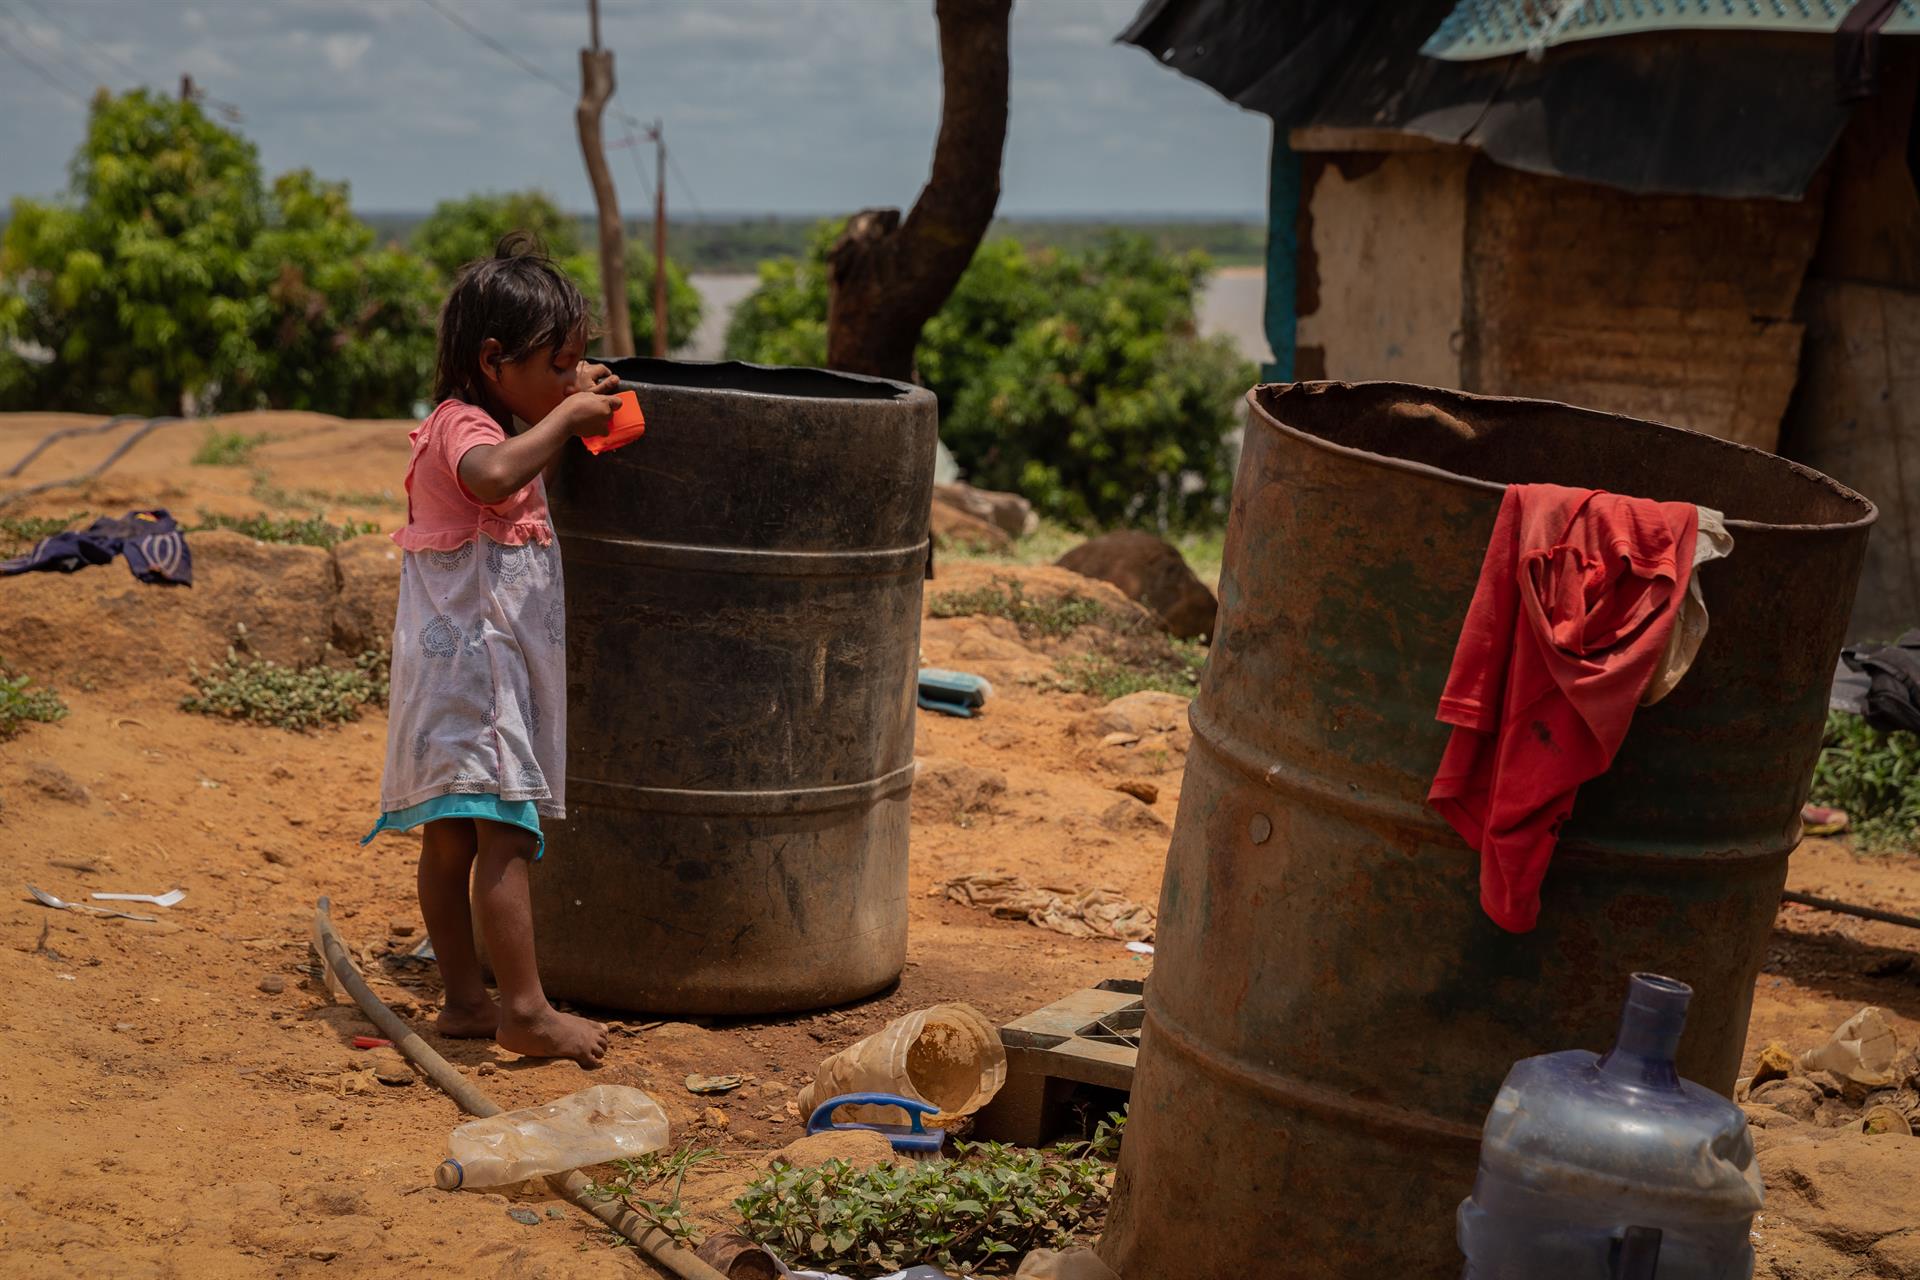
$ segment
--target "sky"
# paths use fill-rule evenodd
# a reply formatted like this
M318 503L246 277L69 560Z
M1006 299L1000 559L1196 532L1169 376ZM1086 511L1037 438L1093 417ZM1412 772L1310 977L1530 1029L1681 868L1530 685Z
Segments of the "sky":
M0 0L0 200L60 193L93 87L147 84L173 94L186 71L212 102L231 105L270 175L301 166L350 183L359 210L426 210L437 200L474 191L542 187L574 210L592 207L573 123L588 0ZM606 122L610 142L638 133L629 122L662 118L677 172L669 175L673 211L819 214L911 202L927 174L940 106L938 52L932 0L601 0L603 42L614 50L619 87ZM1001 213L1258 215L1264 207L1270 124L1114 40L1141 0L1016 0L1011 35L1011 102ZM637 163L652 156L639 146L610 151L624 213L636 215L645 201ZM452 12L511 50L518 66L435 10Z

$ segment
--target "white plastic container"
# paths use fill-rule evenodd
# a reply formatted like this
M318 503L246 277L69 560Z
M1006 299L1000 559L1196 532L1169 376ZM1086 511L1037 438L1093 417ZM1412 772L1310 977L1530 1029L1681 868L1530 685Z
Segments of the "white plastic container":
M472 1121L453 1130L449 1140L450 1157L436 1169L435 1184L444 1190L501 1186L618 1159L634 1158L668 1145L669 1121L660 1106L645 1092L626 1086L603 1085L591 1087L542 1105Z

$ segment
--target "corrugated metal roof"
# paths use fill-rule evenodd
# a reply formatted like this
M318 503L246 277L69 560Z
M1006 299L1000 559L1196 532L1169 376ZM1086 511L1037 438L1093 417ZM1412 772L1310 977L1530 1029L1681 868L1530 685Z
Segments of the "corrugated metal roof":
M1498 57L1608 36L1685 30L1833 33L1853 5L1853 0L1497 0L1461 0L1420 51L1429 57L1457 61ZM1920 0L1900 0L1882 31L1887 34L1920 34Z

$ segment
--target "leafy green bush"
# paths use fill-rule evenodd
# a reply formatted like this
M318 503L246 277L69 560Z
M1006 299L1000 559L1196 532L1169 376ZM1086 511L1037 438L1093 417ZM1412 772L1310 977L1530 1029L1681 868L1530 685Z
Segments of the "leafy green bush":
M188 532L219 529L236 532L260 542L309 546L327 549L352 538L378 532L377 524L350 520L335 525L322 517L279 517L264 513L241 517L213 514L202 511L199 523Z
M1910 851L1920 850L1920 737L1910 732L1881 730L1868 724L1862 717L1837 711L1828 714L1825 742L1816 765L1811 795L1815 803L1845 810L1852 820L1851 830L1861 847Z
M424 391L432 357L435 297L432 274L409 254L373 249L373 233L349 212L345 184L320 183L305 171L287 174L266 190L253 144L208 119L196 103L140 91L95 97L73 164L70 199L57 204L17 198L0 250L0 336L49 349L54 357L44 364L9 356L0 362L0 408L55 408L96 412L178 413L187 399L210 411L265 407L311 408L355 416L405 414Z
M244 465L256 449L270 437L263 435L248 435L243 433L224 431L209 427L201 444L190 460L193 465L229 466Z
M812 1268L871 1276L926 1263L946 1269L1006 1270L1026 1252L1039 1247L1066 1248L1098 1222L1108 1203L1121 1116L1099 1126L1091 1142L1058 1146L1047 1152L1016 1149L1000 1143L956 1143L957 1158L856 1168L842 1159L804 1170L777 1160L772 1171L753 1182L735 1203L745 1234L788 1260Z
M34 687L30 677L14 673L4 662L0 660L0 742L18 735L22 725L29 722L52 723L64 717L69 710L54 690L43 687Z
M413 245L447 284L464 263L492 255L499 241L515 229L534 232L547 252L572 277L597 310L604 312L597 252L584 248L576 220L563 213L545 193L536 190L504 194L482 193L440 203L413 234ZM631 237L626 247L628 307L637 351L649 352L652 343L654 259L650 251ZM700 322L702 302L680 265L668 260L668 349L678 349L691 339Z
M358 719L363 707L385 702L389 655L381 650L360 655L351 667L313 666L298 669L263 660L245 660L231 648L225 660L205 673L195 666L189 670L196 692L181 701L183 710L297 731Z
M918 377L941 401L943 439L974 484L1022 492L1045 514L1080 527L1124 523L1183 529L1217 524L1224 514L1233 461L1227 438L1239 418L1239 398L1258 375L1225 338L1202 340L1196 334L1195 299L1208 271L1203 254L1162 254L1143 236L1115 235L1082 253L1030 253L1010 239L984 243L943 309L926 325L918 352ZM806 258L761 264L759 288L735 311L726 340L729 357L776 363L820 364L825 359L826 255L840 227L832 222L817 228Z

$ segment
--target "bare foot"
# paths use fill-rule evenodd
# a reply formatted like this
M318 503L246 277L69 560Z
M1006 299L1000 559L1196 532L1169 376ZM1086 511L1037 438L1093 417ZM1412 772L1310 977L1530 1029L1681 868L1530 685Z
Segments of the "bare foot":
M605 1055L609 1042L609 1033L604 1025L557 1011L548 1006L529 1016L521 1016L508 1012L503 1012L495 1039L502 1047L529 1057L563 1057L575 1059L584 1066L597 1066Z
M479 1004L470 1006L447 1004L435 1019L435 1027L439 1035L450 1038L465 1038L486 1039L495 1036L501 1021L499 1008L490 997Z

